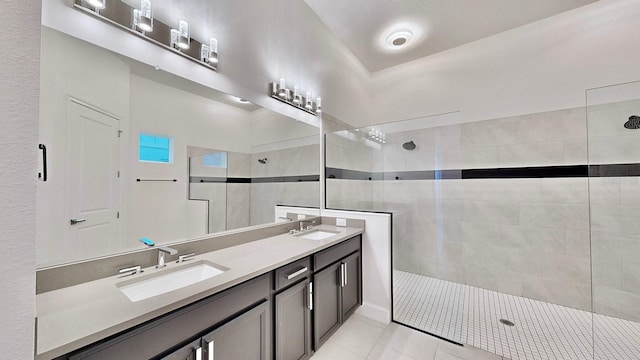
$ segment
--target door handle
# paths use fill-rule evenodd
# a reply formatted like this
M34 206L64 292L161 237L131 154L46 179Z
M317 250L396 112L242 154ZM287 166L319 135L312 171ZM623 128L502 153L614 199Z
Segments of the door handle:
M45 182L46 182L48 177L47 174L47 157L46 146L43 144L39 144L39 149L42 150L43 168L43 173L38 173L38 178Z
M85 220L87 219L82 219L72 218L74 219L70 219L70 224L73 225L87 221Z
M308 293L309 295L308 308L310 311L313 310L313 282L310 282L308 285Z
M202 349L203 348L199 347L195 349L194 350L195 356L195 360L202 360Z

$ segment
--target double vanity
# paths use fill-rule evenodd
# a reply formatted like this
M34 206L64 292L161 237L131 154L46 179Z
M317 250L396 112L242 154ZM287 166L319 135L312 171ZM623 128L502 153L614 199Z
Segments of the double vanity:
M158 269L155 265L133 269L130 273L119 274L44 292L37 295L37 359L284 359L308 359L362 302L361 247L362 226L334 226L323 218L323 223L301 232L284 233L184 258L166 254L166 266Z

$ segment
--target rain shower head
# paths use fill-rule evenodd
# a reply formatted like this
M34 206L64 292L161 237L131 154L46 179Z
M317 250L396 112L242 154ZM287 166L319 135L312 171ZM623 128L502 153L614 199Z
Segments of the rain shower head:
M267 162L267 158L261 158L263 159L258 159L258 162L262 164L266 164Z
M410 151L415 149L416 148L416 144L412 141L409 141L402 144L402 147L406 150Z
M627 122L624 125L625 128L630 129L640 129L640 116L634 115L633 115L629 117Z

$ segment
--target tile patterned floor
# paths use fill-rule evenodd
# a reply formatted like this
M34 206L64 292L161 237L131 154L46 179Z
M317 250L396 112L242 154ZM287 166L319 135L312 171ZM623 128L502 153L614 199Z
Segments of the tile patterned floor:
M640 360L640 324L548 303L409 273L394 270L394 319L399 322L461 343L468 344L513 360L584 360L588 359L607 360ZM512 327L501 324L498 319L507 319L517 324Z
M404 326L393 323L388 325L382 324L354 313L343 325L310 359L315 360L465 360L503 360L503 357L469 346L458 346Z

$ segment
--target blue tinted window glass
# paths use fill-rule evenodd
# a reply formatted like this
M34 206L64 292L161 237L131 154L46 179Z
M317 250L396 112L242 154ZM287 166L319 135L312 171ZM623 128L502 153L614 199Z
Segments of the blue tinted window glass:
M170 159L170 138L168 137L152 135L140 134L139 141L139 161L149 161L154 162L169 163Z
M203 157L203 165L206 166L211 167L226 168L227 166L226 152L219 152L217 153L205 154Z

